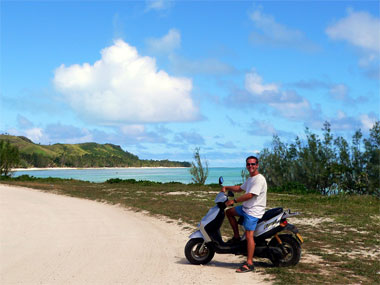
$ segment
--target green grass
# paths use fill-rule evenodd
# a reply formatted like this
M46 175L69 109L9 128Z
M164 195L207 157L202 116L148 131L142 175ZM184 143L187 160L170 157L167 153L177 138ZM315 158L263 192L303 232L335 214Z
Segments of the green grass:
M380 284L379 246L380 228L380 203L378 198L367 196L344 196L324 197L314 194L302 195L268 193L268 207L276 207L280 206L301 212L302 215L289 219L290 223L294 222L304 239L303 250L300 263L294 267L286 268L273 268L268 260L261 259L256 262L258 270L274 276L273 282L277 284ZM115 204L137 210L144 210L156 215L163 215L175 220L181 220L184 228L195 227L208 210L212 206L215 195L220 189L217 185L185 185L178 183L160 183L112 180L108 183L93 183L74 180L63 180L54 178L42 179L31 179L27 177L3 181L1 183L24 186L39 189L50 192ZM221 232L226 236L231 235L231 231L226 220ZM313 218L314 224L304 223Z

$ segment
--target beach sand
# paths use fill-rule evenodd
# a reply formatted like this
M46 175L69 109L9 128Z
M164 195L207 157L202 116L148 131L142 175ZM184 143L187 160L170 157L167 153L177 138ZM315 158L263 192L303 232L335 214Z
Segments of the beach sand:
M203 284L263 284L264 274L258 273L235 274L235 269L244 258L231 255L216 255L208 265L202 266L190 265L184 256L184 249L189 233L176 224L118 207L81 199L46 193L37 190L0 184L0 278L0 284Z

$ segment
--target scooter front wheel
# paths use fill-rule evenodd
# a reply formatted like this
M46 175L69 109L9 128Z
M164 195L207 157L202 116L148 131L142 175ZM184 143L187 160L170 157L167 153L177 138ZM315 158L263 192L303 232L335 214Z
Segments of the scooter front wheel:
M202 249L202 245L205 241L201 238L193 238L188 241L185 247L185 255L188 261L193 264L198 265L202 264L206 264L211 261L214 256L215 252L213 248L210 247L205 244Z

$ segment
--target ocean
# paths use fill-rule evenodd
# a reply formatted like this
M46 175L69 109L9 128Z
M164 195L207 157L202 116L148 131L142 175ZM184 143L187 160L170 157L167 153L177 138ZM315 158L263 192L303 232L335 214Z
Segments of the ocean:
M44 178L50 177L74 179L95 182L103 182L111 178L143 180L158 182L180 182L186 184L192 183L192 178L188 168L99 168L93 169L61 169L27 170L13 171L13 177L17 177L23 175L27 175ZM244 168L235 167L231 168L225 167L210 167L206 184L218 183L218 178L223 175L224 181L224 185L232 185L241 184L242 182L241 172Z

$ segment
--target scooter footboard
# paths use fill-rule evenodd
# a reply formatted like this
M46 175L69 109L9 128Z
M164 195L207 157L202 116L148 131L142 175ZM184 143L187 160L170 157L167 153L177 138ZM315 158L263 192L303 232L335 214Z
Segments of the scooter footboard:
M270 258L274 255L275 256L282 256L282 254L281 249L277 247L267 246L256 246L255 249L254 255L255 257L266 258Z

